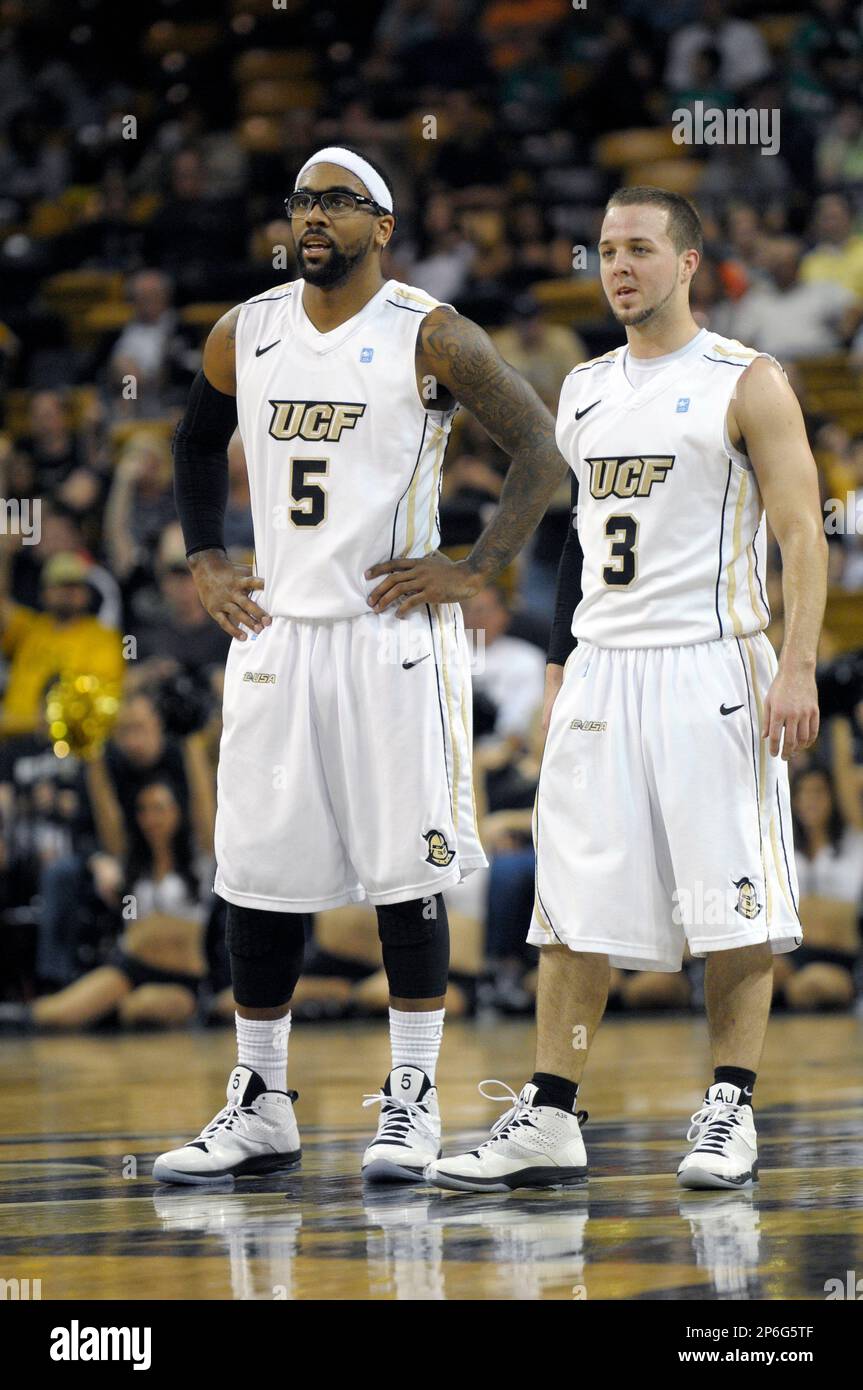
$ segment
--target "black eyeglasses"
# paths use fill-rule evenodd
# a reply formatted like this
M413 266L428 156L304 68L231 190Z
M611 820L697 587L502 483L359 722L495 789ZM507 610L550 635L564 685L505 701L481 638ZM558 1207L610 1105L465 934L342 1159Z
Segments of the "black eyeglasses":
M358 207L367 207L376 215L386 215L385 210L381 208L377 202L365 196L341 190L328 190L323 192L299 191L292 194L283 202L289 218L304 215L311 211L316 203L320 203L322 209L327 215L338 217L356 211Z

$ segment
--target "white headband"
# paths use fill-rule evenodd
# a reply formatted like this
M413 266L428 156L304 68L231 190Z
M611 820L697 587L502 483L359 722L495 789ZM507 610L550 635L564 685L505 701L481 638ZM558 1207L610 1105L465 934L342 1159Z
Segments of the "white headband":
M363 181L374 201L387 212L392 213L393 209L392 197L382 178L365 159L351 151L340 147L327 147L320 150L309 159L298 174L295 185L295 190L300 187L305 176L312 167L321 163L331 163L347 169Z

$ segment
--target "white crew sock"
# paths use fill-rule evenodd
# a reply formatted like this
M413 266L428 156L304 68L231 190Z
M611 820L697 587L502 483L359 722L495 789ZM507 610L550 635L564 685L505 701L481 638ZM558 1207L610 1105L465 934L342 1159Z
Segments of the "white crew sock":
M435 1084L435 1071L442 1038L445 1010L406 1012L389 1008L389 1020L392 1055L392 1068L408 1065L420 1068L428 1076L431 1083Z
M268 1090L287 1091L287 1069L288 1041L291 1025L290 1011L284 1018L275 1020L254 1020L244 1019L235 1013L238 1053L238 1064L249 1067L261 1076Z

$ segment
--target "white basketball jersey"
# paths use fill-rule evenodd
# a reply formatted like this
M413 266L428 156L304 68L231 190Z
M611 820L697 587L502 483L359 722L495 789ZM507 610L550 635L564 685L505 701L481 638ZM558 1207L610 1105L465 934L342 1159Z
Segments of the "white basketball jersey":
M730 446L725 415L741 373L760 353L703 329L681 355L635 389L623 372L627 346L573 369L562 386L556 430L557 444L579 480L578 533L584 555L581 598L571 625L575 637L602 647L654 647L695 643L754 633L766 627L770 617L766 599L766 525L760 492L748 458Z
M236 351L238 420L248 468L255 542L255 568L266 584L255 597L272 616L323 619L347 618L370 612L365 599L377 582L364 580L364 569L387 558L423 556L439 545L438 506L443 458L454 410L425 410L419 395L415 371L415 347L420 323L439 302L417 289L388 280L357 314L332 331L319 333L304 312L302 279L274 288L242 305L237 324Z

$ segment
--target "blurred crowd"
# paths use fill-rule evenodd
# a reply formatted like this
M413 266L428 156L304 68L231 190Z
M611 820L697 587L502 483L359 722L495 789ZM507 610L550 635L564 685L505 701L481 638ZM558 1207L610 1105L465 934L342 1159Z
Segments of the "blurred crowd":
M0 55L0 524L0 1000L29 1002L28 1021L47 1028L233 1017L222 942L224 906L210 893L221 680L228 640L199 604L173 505L170 442L210 326L226 307L298 273L282 202L305 155L322 144L349 142L382 164L394 182L398 226L383 269L475 317L554 411L566 372L622 340L598 289L595 244L605 198L623 181L672 186L697 201L707 242L692 294L697 322L777 356L799 393L822 480L832 590L820 655L821 739L792 769L797 856L807 946L777 969L777 1002L791 1008L851 1007L857 994L863 851L863 6L841 0L736 5L713 0L625 0L578 10L566 0L382 0L355 10L290 0L143 0L129 12L101 0L4 0ZM452 1012L530 1012L536 953L524 944L534 894L530 817L541 750L544 667L558 560L571 519L565 485L517 565L465 607L474 642L476 792L491 867L454 891ZM374 914L366 906L317 915L295 1012L325 1018L386 1008ZM440 514L443 548L463 556L495 510L508 460L462 411L447 455ZM668 135L675 114L696 104L779 110L782 141L769 157L748 145L681 148ZM700 964L689 961L680 976L618 975L612 1004L623 1009L699 1007ZM231 443L226 542L238 563L250 564L253 541L244 453L238 436ZM778 551L772 546L771 639L782 644L782 599Z

